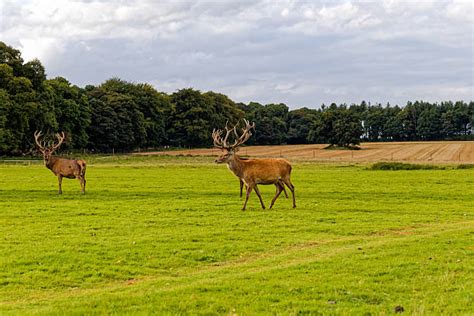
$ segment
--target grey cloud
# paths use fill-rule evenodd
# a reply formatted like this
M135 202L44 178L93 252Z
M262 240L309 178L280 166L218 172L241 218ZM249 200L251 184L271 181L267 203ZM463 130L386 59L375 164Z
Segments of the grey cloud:
M190 1L81 1L63 1L55 8L47 1L3 1L0 11L0 39L19 48L29 57L39 57L45 65L49 76L64 76L77 85L97 84L113 76L136 82L149 82L162 91L171 92L184 87L192 87L205 91L211 90L224 93L236 101L283 102L294 108L305 106L318 107L321 103L366 101L404 104L407 100L422 99L430 101L474 99L473 84L473 58L472 41L473 31L472 6L458 0L412 2L387 0L380 2L355 1L319 2L293 1L234 1L230 2Z

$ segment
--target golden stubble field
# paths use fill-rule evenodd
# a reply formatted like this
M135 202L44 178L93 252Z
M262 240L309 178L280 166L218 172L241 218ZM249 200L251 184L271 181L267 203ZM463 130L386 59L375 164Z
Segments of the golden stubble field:
M240 152L241 155L255 157L283 157L294 160L322 161L335 162L363 162L394 161L416 163L474 163L474 141L445 141L443 142L401 142L379 143L361 143L361 150L333 150L323 149L328 146L324 144L294 145L262 146L253 146L243 147ZM174 150L139 153L141 155L181 155L204 156L216 156L220 154L220 150L212 148L206 149Z

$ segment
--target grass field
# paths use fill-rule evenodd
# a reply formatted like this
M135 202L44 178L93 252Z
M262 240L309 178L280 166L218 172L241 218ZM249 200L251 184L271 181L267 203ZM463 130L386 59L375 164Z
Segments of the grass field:
M91 160L87 173L87 195L81 196L77 180L63 180L63 196L56 195L57 181L53 174L41 165L22 166L0 165L0 314L87 314L91 313L220 314L256 315L261 314L305 315L310 314L393 314L397 306L407 314L432 315L440 314L473 315L474 300L474 169L391 171L369 171L366 165L294 163L292 180L296 188L297 208L292 210L290 200L281 196L272 210L262 210L253 192L246 212L239 211L243 202L238 195L238 181L224 166L211 164L211 158L167 157L117 157ZM274 193L274 186L260 186L267 206Z

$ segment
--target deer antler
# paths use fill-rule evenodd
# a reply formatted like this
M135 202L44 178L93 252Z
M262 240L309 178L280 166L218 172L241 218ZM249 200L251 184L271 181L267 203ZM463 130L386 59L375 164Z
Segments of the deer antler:
M45 146L45 142L40 142L40 138L42 135L42 131L35 131L34 134L35 142L41 152L44 152Z
M64 141L65 137L64 131L60 133L62 134L56 133L56 135L55 135L58 140L58 143L56 144L52 143L54 144L51 146L51 152L53 152L59 148Z
M223 130L213 130L212 136L214 141L214 146L221 149L233 149L240 146L248 140L252 134L250 130L255 128L255 123L251 124L250 125L249 121L244 119L245 126L242 130L242 134L239 136L237 129L237 124L232 128L228 128L227 122L225 128L226 134L223 140L222 137ZM233 132L235 136L235 142L230 146L227 142L229 135Z
M230 129L228 127L228 121L227 121L225 126L226 134L224 138L221 136L223 132L223 130L219 129L218 130L214 129L212 135L215 147L218 148L222 149L229 148L229 145L227 144L227 140L230 134L234 129L235 131L235 127Z
M35 141L36 144L41 152L44 153L45 149L48 148L51 152L51 153L58 149L64 141L65 137L65 136L64 132L58 133L55 135L58 140L58 144L57 142L56 145L54 141L50 141L46 143L46 141L40 139L43 135L43 131L35 131L34 135Z
M255 131L255 123L251 124L250 124L248 120L244 119L245 127L242 128L242 134L239 138L238 135L238 134L236 130L236 125L234 128L236 137L238 137L235 142L231 147L232 148L238 147L244 143L252 136L251 129L254 129Z
M224 147L222 140L221 133L222 135L222 130L218 129L220 130L213 129L212 136L214 144L214 147L218 148L223 149Z

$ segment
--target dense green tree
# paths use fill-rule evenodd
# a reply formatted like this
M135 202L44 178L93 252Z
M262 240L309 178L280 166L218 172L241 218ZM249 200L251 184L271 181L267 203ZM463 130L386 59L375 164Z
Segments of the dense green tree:
M166 140L166 123L167 119L170 115L172 109L170 97L164 93L156 91L150 84L136 84L130 93L133 97L133 98L144 118L144 125L146 134L146 138L143 144L146 147L157 147L163 145Z
M7 126L8 114L10 113L12 105L8 95L5 90L0 88L0 153L10 151L11 149L10 147L13 142L13 134L12 136L11 131Z
M419 102L411 103L413 102L408 102L404 109L402 111L399 116L400 120L403 127L403 136L404 140L419 140L418 131L418 118L420 113Z
M24 64L19 51L7 46L0 42L0 87L3 91L2 102L0 106L2 109L2 116L6 118L2 123L3 136L4 142L1 146L1 151L11 153L23 153L28 151L33 147L32 142L32 136L35 129L42 126L43 120L39 118L49 116L54 122L54 114L52 117L49 109L43 105L45 91L44 82L46 77L44 69L39 60L34 60Z
M459 135L469 135L471 131L470 132L470 127L472 127L472 101L471 104L471 110L470 110L468 105L464 102L459 101L454 104L454 121Z
M127 151L142 147L146 144L146 135L145 118L133 96L130 92L130 84L115 78L107 81L101 85L95 88L91 87L87 87L88 100L91 110L91 123L89 129L89 147L97 150L108 151L116 150L119 151Z
M418 137L423 140L436 140L441 138L442 125L441 124L441 116L436 105L425 105L422 110L419 116L418 121Z
M441 115L441 121L442 131L441 131L444 136L444 137L449 139L454 137L456 135L457 131L454 118L454 111L450 109L449 109Z
M300 108L302 109L293 110L288 113L288 120L287 127L288 125L287 142L289 144L304 144L309 142L309 134L313 124L317 121L319 117L319 113L317 110L305 108Z
M26 152L31 146L31 137L34 127L30 126L33 121L34 114L40 106L38 101L36 92L28 78L22 77L14 77L10 82L8 92L11 102L11 106L7 118L6 126L10 131L13 137L11 139L10 150L14 153Z
M210 132L211 128L211 120L215 116L214 107L210 105L211 101L209 97L202 94L199 90L195 90L190 88L186 88L178 91L171 95L171 101L173 108L168 126L168 136L170 143L176 146L208 146L211 142Z
M284 104L268 104L264 106L256 102L252 102L245 108L246 112L245 117L256 124L255 138L251 141L249 140L248 144L257 144L261 145L280 144L285 143L287 138L287 131L288 107Z
M210 91L205 93L189 88L180 90L170 95L156 91L150 84L134 84L114 77L97 86L87 86L83 89L73 85L64 78L47 79L45 69L39 60L23 61L20 51L0 42L0 154L24 154L30 152L34 145L32 135L35 130L42 130L49 134L65 130L67 137L66 148L78 150L85 147L99 151L126 151L170 145L192 147L211 145L211 133L213 129L235 124L244 118L256 123L256 130L247 143L264 145L271 144L319 142L343 146L352 146L359 143L361 136L367 141L383 141L453 139L473 139L474 102L450 101L435 103L420 101L409 102L403 107L377 104L373 105L364 101L359 104L322 106L319 110L304 108L290 111L285 104L236 103L223 94Z
M404 136L404 131L401 113L402 113L402 109L397 106L393 107L387 107L385 110L385 123L383 129L383 139L389 141L398 141L403 140Z
M315 121L312 132L311 132L309 137L312 142L322 142L341 147L351 147L360 144L360 139L363 132L361 122L359 116L355 113L351 112L345 105L338 106L332 103L331 106L322 111L320 119Z
M362 126L360 121L357 116L348 110L341 110L335 121L333 125L333 136L330 140L330 144L336 145L342 147L351 147L360 144L360 140L362 135Z
M21 52L18 50L11 47L0 41L0 65L5 64L12 68L14 76L22 76L23 74L23 65L24 61L21 57Z
M238 106L229 98L226 95L210 91L203 94L209 99L210 105L213 109L212 113L211 124L212 129L217 128L222 128L228 121L228 124L237 124L245 115L243 110Z
M107 95L102 89L89 86L86 88L88 97L88 101L91 108L91 123L88 128L89 143L88 147L93 150L104 152L109 152L117 148L118 133L117 128L120 124L115 111L110 104L107 103Z
M58 77L54 79L47 80L46 85L50 90L52 98L50 101L54 112L57 125L56 129L65 132L67 136L67 140L66 145L70 148L84 148L88 142L88 138L87 129L91 122L91 112L86 94L84 90L76 86L71 85L65 78ZM52 119L46 118L46 122L53 122ZM54 129L54 125L50 126Z
M6 64L0 64L0 88L5 90L9 90L8 89L14 76L13 75L13 71L12 67Z
M40 90L43 83L46 79L45 69L41 63L38 59L34 59L34 60L27 62L23 67L23 76L29 79L31 82L35 90Z
M198 90L188 88L179 90L171 95L172 109L167 129L169 141L172 145L189 147L202 146L211 146L212 140L210 136L214 128L222 129L226 123L231 124L236 124L243 115L243 111L231 100L225 95L213 92L202 93Z
M384 129L386 121L385 111L379 103L378 105L369 107L365 113L365 119L363 123L366 139L369 141L381 141L384 134Z
M127 82L117 78L113 78L101 84L101 88L106 91L130 97L134 106L130 107L131 115L136 117L140 120L140 115L135 111L138 110L143 116L145 132L143 136L141 128L142 123L141 120L135 128L135 141L134 148L143 147L156 147L162 145L166 140L166 130L167 118L171 116L172 107L170 101L170 97L164 93L158 92L150 84L136 84Z

